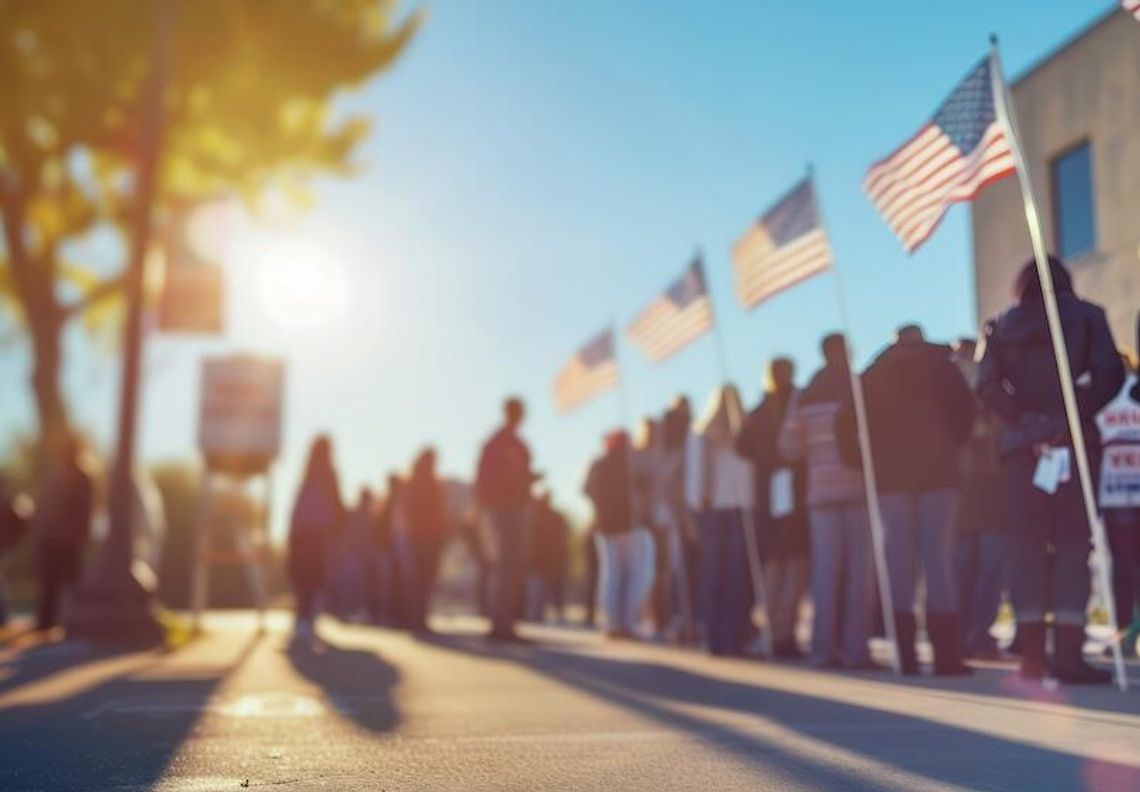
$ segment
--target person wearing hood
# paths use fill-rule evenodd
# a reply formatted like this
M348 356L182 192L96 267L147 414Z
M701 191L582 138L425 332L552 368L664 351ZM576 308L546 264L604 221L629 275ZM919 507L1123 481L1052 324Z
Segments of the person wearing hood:
M770 598L769 613L772 623L774 655L784 658L799 658L801 654L796 644L795 633L800 602L807 586L809 549L805 473L802 461L791 461L780 455L778 445L780 431L795 393L793 362L787 358L775 358L769 364L765 393L762 401L746 418L736 441L737 451L752 463L755 477L756 530L766 587Z
M406 624L409 630L419 633L429 632L428 623L430 604L441 557L449 532L449 518L444 487L437 473L437 456L434 448L426 448L415 458L406 488L404 545L400 556Z
M958 457L972 430L976 409L974 397L961 373L951 360L949 348L927 342L920 328L909 324L898 331L895 343L882 352L862 375L866 404L868 428L885 531L885 547L901 669L904 674L917 674L915 599L917 588L917 571L921 566L926 582L925 622L927 634L933 647L935 675L965 675L972 672L961 660L958 632L958 595L954 571L960 475ZM845 462L856 468L861 462L854 404L849 398L837 418L837 431Z
M310 447L302 482L297 494L290 520L287 544L287 573L294 593L295 607L295 641L312 642L319 647L320 642L315 633L315 622L319 612L320 598L326 587L330 543L344 521L345 509L341 498L338 475L334 466L332 441L325 435L319 435Z
M1111 675L1088 665L1083 658L1087 602L1090 590L1090 528L1072 455L1073 450L1036 263L1032 259L1019 271L1013 291L1018 304L987 324L977 390L981 400L1007 424L998 439L1007 488L1011 527L1011 591L1023 646L1020 674L1027 680L1041 680L1047 672L1044 614L1053 611L1055 631L1052 673L1059 681L1075 683L1108 683ZM1100 460L1099 437L1095 415L1119 393L1124 381L1124 369L1103 309L1076 296L1069 273L1058 259L1050 257L1049 263L1089 460L1094 466Z
M809 662L816 667L842 666L854 669L869 667L872 663L869 650L874 596L874 571L871 538L862 475L842 464L835 434L835 416L852 391L846 341L842 334L829 334L820 344L825 365L815 373L807 387L793 397L779 435L779 452L786 460L802 460L805 466L811 549L811 593L814 611Z

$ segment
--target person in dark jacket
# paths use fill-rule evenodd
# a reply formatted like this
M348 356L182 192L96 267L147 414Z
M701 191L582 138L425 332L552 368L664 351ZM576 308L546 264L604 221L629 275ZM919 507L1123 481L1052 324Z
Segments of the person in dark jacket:
M481 452L475 481L476 497L494 536L495 591L491 629L487 637L491 641L522 642L515 632L515 623L521 614L525 569L528 513L531 501L531 487L539 477L532 471L530 451L519 435L525 412L523 401L512 397L504 403L504 425L489 438Z
M846 339L840 334L829 334L820 343L825 365L815 373L807 387L793 398L779 435L779 447L782 457L805 462L811 541L811 588L813 615L810 663L818 668L839 665L854 669L872 666L869 645L874 605L874 570L872 544L862 472L842 464L835 431L835 417L852 391Z
M438 571L441 554L448 535L448 516L444 488L436 472L436 452L429 447L419 454L414 463L405 491L405 517L406 541L401 561L401 577L406 617L406 627L413 632L426 632L431 597Z
M345 510L341 497L338 478L333 462L332 442L326 435L316 437L310 449L303 478L291 515L287 548L287 572L294 593L295 605L295 638L299 641L316 641L315 623L326 581L329 545L344 521Z
M953 573L959 492L958 455L970 432L976 411L974 397L961 373L950 360L950 348L928 343L919 327L911 325L899 329L895 343L886 349L862 375L866 404L868 428L884 524L887 564L894 608L900 665L903 673L917 674L915 599L919 565L926 576L926 627L934 652L935 675L958 675L971 673L961 661L958 633L958 597ZM837 428L846 461L854 467L860 464L854 402L848 401L837 417Z
M81 576L83 558L89 538L94 506L94 483L87 454L79 438L70 438L67 443L60 462L50 476L45 489L37 500L38 506L31 529L39 544L39 563L40 593L36 623L37 630L49 630L59 625L61 599L76 583Z
M528 595L529 615L532 620L544 622L549 607L553 610L555 619L559 622L563 621L565 584L569 557L569 525L563 514L554 507L550 493L546 492L536 499Z
M34 503L26 494L12 491L7 480L0 475L0 630L8 626L10 613L7 584L4 567L11 552L21 544L28 530L34 514Z
M371 590L370 615L373 624L385 624L403 627L403 608L401 596L402 591L396 554L395 529L402 518L404 482L397 473L390 473L386 479L386 493L377 510L373 526L372 556L374 560L373 586Z
M1090 592L1090 530L1073 456L1073 449L1037 269L1032 259L1020 270L1015 285L1016 306L987 324L977 390L983 402L1007 424L998 441L1006 479L1011 525L1011 588L1022 644L1021 676L1039 681L1046 673L1044 614L1053 611L1055 628L1053 673L1060 681L1096 683L1110 682L1109 674L1086 664L1083 657L1087 600ZM1100 457L1095 415L1119 393L1124 381L1123 366L1102 308L1076 297L1069 274L1059 260L1050 257L1049 264L1089 459L1094 465ZM1038 470L1060 472L1067 454L1071 474L1037 477Z
M769 364L766 390L762 401L746 418L736 441L738 452L752 463L755 477L755 524L772 627L773 650L776 657L793 658L802 656L794 638L799 606L808 582L809 543L807 517L805 468L802 460L788 460L779 453L779 435L796 389L794 383L795 365L789 358L775 358Z
M956 566L960 606L961 646L965 656L981 659L997 659L1000 655L996 640L989 632L999 610L1005 577L1008 536L1008 519L1004 486L997 446L998 423L994 415L984 408L978 410L969 439L963 447L960 460L961 477ZM972 339L962 339L955 345L953 359L971 387L977 383L976 342Z

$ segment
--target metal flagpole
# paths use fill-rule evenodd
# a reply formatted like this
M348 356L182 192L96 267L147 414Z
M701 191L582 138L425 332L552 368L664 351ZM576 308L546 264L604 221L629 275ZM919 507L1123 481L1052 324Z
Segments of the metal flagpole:
M1110 556L1104 529L1097 508L1092 475L1059 313L1053 280L1029 171L1021 147L1014 107L1010 101L1002 70L996 34L991 39L990 67L996 114L1008 140L1019 178L1028 229L1030 236L1063 397L1086 514L1092 533L1097 571L1109 616L1114 628L1117 622L1111 583ZM1116 682L1121 691L1127 690L1128 685L1119 638L1111 642Z
M774 657L772 622L759 549L753 510L742 505L740 509L741 514L754 597L760 608L764 623L764 628L761 632L761 639L765 656L770 659ZM722 381L722 388L730 383L730 378L726 348L715 308L715 303L706 276L704 285L709 305L713 334L717 348L719 365ZM740 403L728 404L728 416L732 437L738 436L743 424ZM703 251L698 247L696 255L704 271ZM737 495L743 503L745 493L741 491Z
M833 261L830 269L841 323L845 333L845 349L848 366L860 450L865 496L870 527L875 565L885 632L890 648L892 669L897 674L901 674L901 664L895 624L895 616L885 549L885 531L877 488L877 482L867 416L865 397L861 377L857 372L853 358L851 341L852 325L840 271ZM826 227L818 197L815 198L821 226ZM808 164L808 178L814 178L813 166Z

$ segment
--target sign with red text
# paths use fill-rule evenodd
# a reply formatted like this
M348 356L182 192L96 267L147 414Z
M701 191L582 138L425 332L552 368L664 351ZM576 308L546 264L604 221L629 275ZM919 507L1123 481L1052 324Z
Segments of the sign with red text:
M284 366L281 361L242 355L207 359L203 362L198 440L200 448L211 470L247 475L264 471L280 452L281 436Z

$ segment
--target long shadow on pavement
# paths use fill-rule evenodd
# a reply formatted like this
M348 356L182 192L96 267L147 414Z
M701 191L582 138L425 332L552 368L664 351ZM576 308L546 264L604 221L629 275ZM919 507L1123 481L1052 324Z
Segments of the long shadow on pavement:
M0 710L0 788L7 792L63 790L146 789L158 781L181 744L191 732L219 684L241 667L260 641L254 637L236 660L217 673L179 677L136 678L159 663L141 665L85 688L81 692L46 702L8 707ZM71 657L71 669L116 656L104 652L84 655L80 665ZM21 684L50 675L30 672L21 677ZM52 657L48 660L51 673L63 670Z
M378 656L374 650L352 649L326 642L323 651L318 652L296 643L289 644L286 654L295 671L302 677L320 686L326 697L340 715L373 732L391 731L397 724L399 719L392 692L400 678L397 670Z
M754 716L821 744L938 782L982 790L1035 789L1140 789L1140 772L1136 767L1094 760L918 718L844 703L805 693L792 693L755 683L730 681L657 663L619 660L543 647L524 649L490 650L478 640L462 637L439 637L432 643L455 651L494 656L517 663L611 703L617 704L675 729L684 730L767 771L780 770L815 788L841 790L875 788L874 778L844 764L843 754L826 763L793 753L786 745L747 726L747 721L719 722L678 710L677 705L693 705L738 715Z

